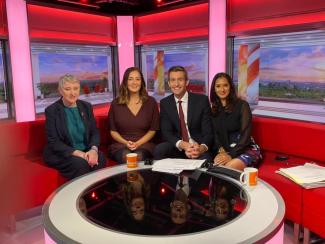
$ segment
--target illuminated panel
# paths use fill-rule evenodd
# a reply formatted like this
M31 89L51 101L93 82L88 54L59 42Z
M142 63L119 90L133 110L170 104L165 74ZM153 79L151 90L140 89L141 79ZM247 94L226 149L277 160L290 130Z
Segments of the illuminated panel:
M42 41L46 40L60 42L67 42L91 44L115 44L116 40L116 22L115 17L109 17L84 13L46 7L34 5L28 5L28 14L29 28L31 40Z
M226 32L226 0L217 0L213 1L210 1L209 10L209 69L209 80L211 84L213 78L216 73L221 72L226 72L226 37L227 39Z
M135 65L134 62L134 49L133 28L133 17L131 16L117 16L117 29L118 49L119 71L120 83L122 80L124 72L127 68Z
M196 5L163 12L142 16L135 17L134 21L135 27L135 40L136 44L150 44L175 40L184 40L207 39L209 32L209 8L208 3Z
M25 0L7 0L6 2L8 25L9 40L11 61L13 84L14 101L16 116L16 121L18 122L35 120L35 114L32 79L32 70L31 66L29 42L27 18L26 5Z
M89 34L72 33L56 31L50 31L34 30L30 32L32 41L44 41L48 40L63 43L69 43L74 42L72 43L89 44L115 44L115 40L111 39L106 38L108 37L102 36L96 36Z
M8 33L7 32L7 28L6 13L5 4L5 0L0 0L0 37L7 37Z
M314 0L310 1L302 0L295 0L294 2L291 0L233 0L228 1L229 7L229 20L230 24L250 22L258 20L270 19L275 18L289 16L300 15L308 13L315 13L324 11L325 5L324 0Z
M311 13L309 14L304 14L292 16L288 16L279 18L275 18L262 20L257 20L252 22L240 23L231 25L228 31L231 34L258 33L263 34L263 29L267 34L267 30L274 30L293 31L300 27L300 29L308 29L317 28L324 24L325 20L325 13Z
M59 2L63 2L71 4L73 4L81 6L89 7L97 9L101 8L98 5L90 4L89 5L88 0L80 0L79 2L75 2L70 0L56 0Z
M295 0L294 5L292 0L228 0L229 14L229 23L228 30L230 35L255 34L266 34L278 32L288 32L323 28L325 20L325 1L321 0L305 1L307 0Z

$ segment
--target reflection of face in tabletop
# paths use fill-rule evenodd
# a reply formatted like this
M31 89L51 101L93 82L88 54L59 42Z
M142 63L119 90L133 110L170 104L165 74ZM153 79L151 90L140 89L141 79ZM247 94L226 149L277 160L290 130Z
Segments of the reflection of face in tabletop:
M241 198L239 196L236 200L235 193L236 189L235 189L230 185L225 184L225 182L219 180L214 178L211 178L209 185L209 191L210 207L207 213L207 216L214 217L216 220L221 221L225 221L229 220L233 211L234 204Z
M125 205L129 214L134 220L139 221L143 220L145 215L145 199L147 199L150 192L150 187L145 182L141 174L136 170L132 171L128 171L127 174L127 180L125 184L123 186L123 197Z
M188 177L180 176L179 175L177 182L174 200L170 203L171 213L171 219L173 223L178 224L182 224L186 222L187 220L190 208L189 199L188 199L190 191L189 182Z
M230 204L228 200L224 198L218 198L220 199L216 199L214 213L215 211L216 218L219 220L226 220L228 218L230 211Z
M142 197L138 197L133 199L132 198L131 205L131 214L135 220L139 221L143 220L145 211L145 205L144 198Z
M171 219L173 223L178 224L182 224L186 222L190 208L190 206L188 203L187 198L183 200L175 200L170 203L171 213Z

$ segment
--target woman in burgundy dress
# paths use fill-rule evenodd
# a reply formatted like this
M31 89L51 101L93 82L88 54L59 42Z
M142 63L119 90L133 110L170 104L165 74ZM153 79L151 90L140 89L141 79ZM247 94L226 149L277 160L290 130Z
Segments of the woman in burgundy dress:
M138 154L138 160L144 160L152 157L152 153L155 145L151 140L159 128L159 115L157 103L153 97L149 96L146 90L143 75L139 69L135 67L130 67L125 71L122 83L119 90L119 95L111 104L109 112L109 123L110 133L114 141L110 149L110 158L119 163L125 163L125 157L127 153L134 152Z

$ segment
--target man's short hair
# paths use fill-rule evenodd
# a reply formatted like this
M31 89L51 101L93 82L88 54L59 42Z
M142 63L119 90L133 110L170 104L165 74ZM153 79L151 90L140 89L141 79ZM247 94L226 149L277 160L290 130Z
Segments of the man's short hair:
M173 72L183 72L185 76L185 79L187 82L188 78L188 74L186 70L183 66L173 66L169 68L168 73L168 81L170 78L170 73Z

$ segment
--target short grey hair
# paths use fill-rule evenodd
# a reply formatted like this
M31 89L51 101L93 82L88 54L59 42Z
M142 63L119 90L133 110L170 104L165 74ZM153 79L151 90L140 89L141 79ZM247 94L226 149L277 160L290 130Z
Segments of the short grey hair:
M58 88L61 89L62 89L65 83L68 82L75 83L79 83L80 85L80 83L79 79L74 76L70 74L66 74L62 76L59 79Z

